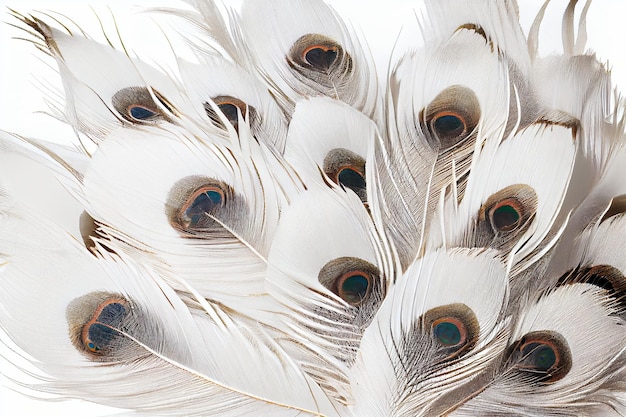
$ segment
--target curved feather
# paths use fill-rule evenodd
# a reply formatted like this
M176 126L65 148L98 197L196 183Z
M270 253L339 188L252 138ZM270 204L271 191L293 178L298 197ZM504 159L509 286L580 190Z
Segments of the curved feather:
M240 29L261 75L277 89L277 98L281 106L290 114L297 99L301 97L325 95L345 102L370 116L374 114L379 97L376 74L371 65L371 59L362 48L357 38L346 26L338 15L326 4L319 0L311 1L293 1L283 0L277 1L243 1L241 12Z
M511 335L512 344L504 361L504 367L494 381L451 415L472 415L481 414L488 410L502 415L549 416L574 415L619 415L624 409L623 399L620 400L620 383L615 384L616 392L612 392L612 381L619 381L624 375L623 362L626 336L623 319L616 316L615 305L607 299L605 290L589 284L573 284L560 287L542 297L522 313Z
M213 102L228 119L231 125L238 131L238 111L243 119L249 123L253 136L269 146L274 146L280 153L284 150L287 131L285 119L267 88L257 79L237 65L217 56L203 57L201 64L194 64L184 61L179 61L179 66L181 73L181 78L191 101L202 104L209 118L226 131L226 127L215 112L219 112L208 103Z
M453 194L449 197L438 220L441 228L446 235L443 240L447 246L490 247L501 250L506 257L511 256L510 261L517 273L533 263L533 259L527 260L537 251L552 228L561 226L556 221L568 188L576 157L577 121L566 115L553 114L523 129L500 144L493 154L484 150L477 156L471 170L463 200L457 205Z
M408 53L399 61L390 77L387 95L388 139L376 156L379 173L379 187L388 207L382 209L383 220L398 248L404 268L420 251L428 233L427 229L440 196L454 182L458 182L460 192L471 164L474 150L490 139L496 143L500 141L507 125L509 113L501 111L516 101L510 94L508 67L500 54L492 48L485 33L472 26L459 26L446 40L431 48L422 48L419 53Z
M498 260L494 251L459 249L431 252L413 264L390 290L374 322L364 333L356 363L349 373L354 397L354 411L355 415L388 416L431 415L441 414L427 408L437 399L465 384L471 385L480 379L480 374L500 353L506 343L507 330L501 316L507 300L508 283L504 264Z
M92 40L53 28L38 18L17 16L33 30L57 62L65 92L65 108L63 117L79 131L87 134L89 138L97 142L101 141L106 134L121 127L158 123L167 119L173 110L170 100L177 103L177 111L189 114L199 113L200 104L196 107L187 104L178 85L172 78L137 59L132 58L110 46L100 44Z
M361 113L338 101L326 98L312 98L298 102L290 125L284 157L296 170L305 183L331 183L353 191L365 204L367 200L367 172L369 168L366 163L372 152L374 141L378 134L375 124Z
M250 147L247 151L204 143L180 130L146 129L108 137L95 154L82 182L82 193L89 213L101 227L99 231L111 240L123 240L138 258L157 267L176 288L187 291L191 289L205 297L227 303L239 303L242 296L261 296L265 293L264 286L266 259L281 209L286 203L285 192L298 188L283 167L267 150L252 142L246 125L242 124L239 131L248 141ZM141 166L136 163L136 155L142 155Z
M305 192L289 206L281 218L268 259L267 290L282 306L269 318L274 325L292 336L281 341L306 371L312 375L328 392L344 404L349 401L343 367L353 361L363 332L375 316L393 277L392 265L382 249L378 233L357 196L339 189L327 189L317 186Z
M191 308L151 269L137 264L125 255L103 255L96 258L67 233L53 224L37 220L30 210L7 206L11 201L3 194L0 248L2 255L1 283L4 290L0 299L3 330L36 361L35 365L49 376L41 376L45 383L32 386L35 390L96 401L105 405L164 415L231 415L235 411L243 414L258 412L274 415L337 415L336 409L326 397L254 323L235 322L222 315L222 327L216 325L203 310ZM242 377L250 366L267 374L264 380ZM41 262L30 262L30 253L38 253Z

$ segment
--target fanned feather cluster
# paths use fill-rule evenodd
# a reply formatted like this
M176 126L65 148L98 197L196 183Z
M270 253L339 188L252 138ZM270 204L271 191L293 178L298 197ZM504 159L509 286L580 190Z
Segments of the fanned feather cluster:
M364 42L322 0L245 0L239 9L226 12L211 0L188 0L193 10L158 10L177 15L188 28L196 62L179 59L176 76L61 25L14 12L34 43L55 60L64 86L64 104L52 111L75 129L83 147L69 147L5 132L0 135L0 325L4 335L40 372L32 390L67 398L78 398L149 415L220 416L567 416L626 415L626 160L623 105L606 68L585 50L585 8L575 31L575 0L571 1L563 16L563 55L539 57L538 36L545 5L526 36L521 30L515 1L429 0L419 24L422 37L409 51L395 51L388 77L381 81ZM42 204L41 189L52 197Z

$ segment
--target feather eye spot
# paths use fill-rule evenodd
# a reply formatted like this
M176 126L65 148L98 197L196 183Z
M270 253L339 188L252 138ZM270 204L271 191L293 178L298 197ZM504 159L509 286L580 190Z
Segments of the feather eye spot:
M151 124L165 119L165 115L161 109L164 108L171 112L175 112L173 108L167 101L157 90L136 86L124 88L115 93L112 98L112 105L124 119L134 124Z
M432 325L433 334L438 343L447 347L456 346L465 343L465 339L467 338L467 333L464 324L456 318L452 317L437 319Z
M286 56L287 63L301 82L329 96L336 97L338 85L346 83L354 75L353 61L351 57L337 41L320 34L311 33L302 36L294 42Z
M190 176L179 180L170 190L165 209L171 225L185 238L221 238L232 237L232 231L228 228L243 217L248 211L247 205L235 192L231 186L222 181L213 178L198 176Z
M252 121L256 120L256 110L241 100L231 96L217 96L212 98L212 100L230 124L232 125L236 132L239 132L239 112L244 121L248 116ZM203 105L206 113L214 124L222 129L226 129L226 128L217 112L207 101Z
M610 265L601 264L597 265L590 265L576 268L567 272L559 278L557 285L561 286L578 283L585 283L606 290L608 296L609 296L620 305L622 311L626 311L626 278L620 270Z
M83 344L88 351L95 354L106 351L113 344L115 340L120 334L118 330L127 313L125 304L125 300L117 298L110 298L101 303L96 310L91 320L84 325L82 335Z
M515 230L520 224L523 215L522 206L514 197L500 202L493 207L490 211L490 220L494 230L498 232L505 232Z
M353 191L360 198L363 203L367 203L367 191L365 173L365 159L355 153L343 148L337 148L328 152L324 160L323 165L324 173L335 183Z
M440 92L419 114L419 123L421 124L427 140L433 149L436 149L440 152L453 149L465 142L475 133L481 116L481 112L479 102L474 92L465 86L453 85Z
M355 271L349 271L340 277L337 284L337 295L349 304L354 305L360 304L366 297L371 288L372 278L369 273L357 270Z
M475 314L466 304L458 303L436 307L426 312L423 317L424 333L433 339L434 344L439 346L445 356L444 359L451 359L473 348L478 340L480 326Z
M521 347L521 352L524 358L526 358L524 362L531 363L534 368L540 372L546 372L557 363L557 354L552 346L543 343L531 342Z
M525 335L514 345L512 357L515 369L534 381L544 383L553 383L563 378L570 371L572 364L571 353L567 342L561 334L550 331L535 331Z
M226 102L224 103L220 103L218 106L220 109L228 119L232 122L238 118L238 108L235 104ZM242 112L242 115L245 115L245 112Z
M479 210L474 236L474 247L489 247L501 250L510 250L521 237L529 228L537 213L538 199L535 190L527 184L513 184L502 189L488 197Z
M206 216L214 214L217 210L225 204L226 199L224 191L219 187L215 185L209 185L201 187L190 196L185 205L181 210L184 214L181 216L186 227L192 228L198 226Z
M90 359L98 361L110 361L123 354L131 341L124 337L125 330L131 320L131 304L127 299L118 294L96 292L87 294L72 301L68 306L66 314L69 327L69 332L72 342L76 348Z
M377 267L363 259L350 257L342 257L330 261L321 268L318 277L320 283L346 303L354 307L358 307L370 302L373 297L376 301L380 301L381 283L381 276ZM377 293L377 297L372 296Z
M329 71L336 59L337 59L338 49L336 45L312 45L304 50L301 58L303 62L308 63L312 69L313 68L320 72Z
M462 116L456 113L444 111L434 115L432 122L432 128L436 135L441 139L447 140L462 136L466 133L466 123Z
M139 122L144 121L148 121L153 120L158 117L157 113L147 108L140 105L132 105L128 107L127 112L129 117Z

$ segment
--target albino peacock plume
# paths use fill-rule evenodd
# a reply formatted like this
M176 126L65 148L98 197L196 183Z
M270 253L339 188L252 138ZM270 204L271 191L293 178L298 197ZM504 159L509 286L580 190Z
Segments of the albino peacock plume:
M626 416L626 106L606 65L587 49L587 15L594 5L573 0L562 10L562 53L543 57L539 50L547 0L527 32L523 30L515 0L427 0L380 65L363 35L323 0L245 0L236 5L216 0L187 0L185 4L152 7L152 16L170 18L162 28L175 65L146 60L125 44L120 27L100 44L68 17L10 8L10 23L21 31L24 47L36 46L62 82L62 91L47 90L50 115L71 127L74 138L61 144L15 132L0 131L0 334L2 370L8 386L42 401L81 399L130 415L387 417L432 416Z

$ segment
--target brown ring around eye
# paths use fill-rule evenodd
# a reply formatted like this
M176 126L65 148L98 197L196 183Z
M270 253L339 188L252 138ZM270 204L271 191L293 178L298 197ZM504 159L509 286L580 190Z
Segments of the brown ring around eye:
M379 298L382 290L381 283L382 278L378 268L374 265L362 259L354 257L342 257L331 260L320 269L318 279L321 284L348 304L354 307L358 307L371 299L375 292Z
M459 113L452 111L440 111L433 116L431 123L431 128L440 140L444 140L448 141L467 134L467 123L464 117Z
M525 374L533 377L538 381L546 383L550 383L555 382L561 379L570 371L572 364L570 349L565 339L558 333L550 331L536 331L525 334L515 346L516 357L518 358L515 364L515 368Z
M346 302L354 306L358 305L371 293L373 277L367 272L359 270L353 270L345 273L336 281L336 294Z
M435 344L441 348L446 355L445 360L456 357L473 348L478 340L480 329L475 313L466 305L462 303L455 303L432 308L423 314L423 318L424 332L429 333Z
M217 209L224 206L226 202L226 197L224 192L218 185L205 185L193 192L185 204L180 211L180 217L184 226L192 228L198 224L204 216L214 214Z
M519 227L524 216L523 206L516 198L508 198L497 203L489 209L489 220L495 232L506 232L514 230Z
M426 139L432 147L440 152L455 148L465 142L476 131L481 115L481 111L478 99L472 89L459 85L453 85L440 92L426 107L419 112L419 122L423 127L423 131L426 135Z
M221 233L225 236L231 235L222 222L231 224L233 216L241 216L247 213L247 208L242 203L231 186L222 181L213 178L200 176L189 176L178 181L169 192L165 208L170 224L186 238L206 238L210 235L217 237L216 233Z
M454 317L444 317L434 321L432 324L432 328L433 334L438 343L446 347L452 347L462 345L467 341L467 330L463 322Z
M288 65L297 72L310 80L317 82L322 82L323 85L330 87L337 81L334 77L342 77L350 75L353 71L351 58L337 41L323 35L310 33L302 36L294 42L286 58Z

